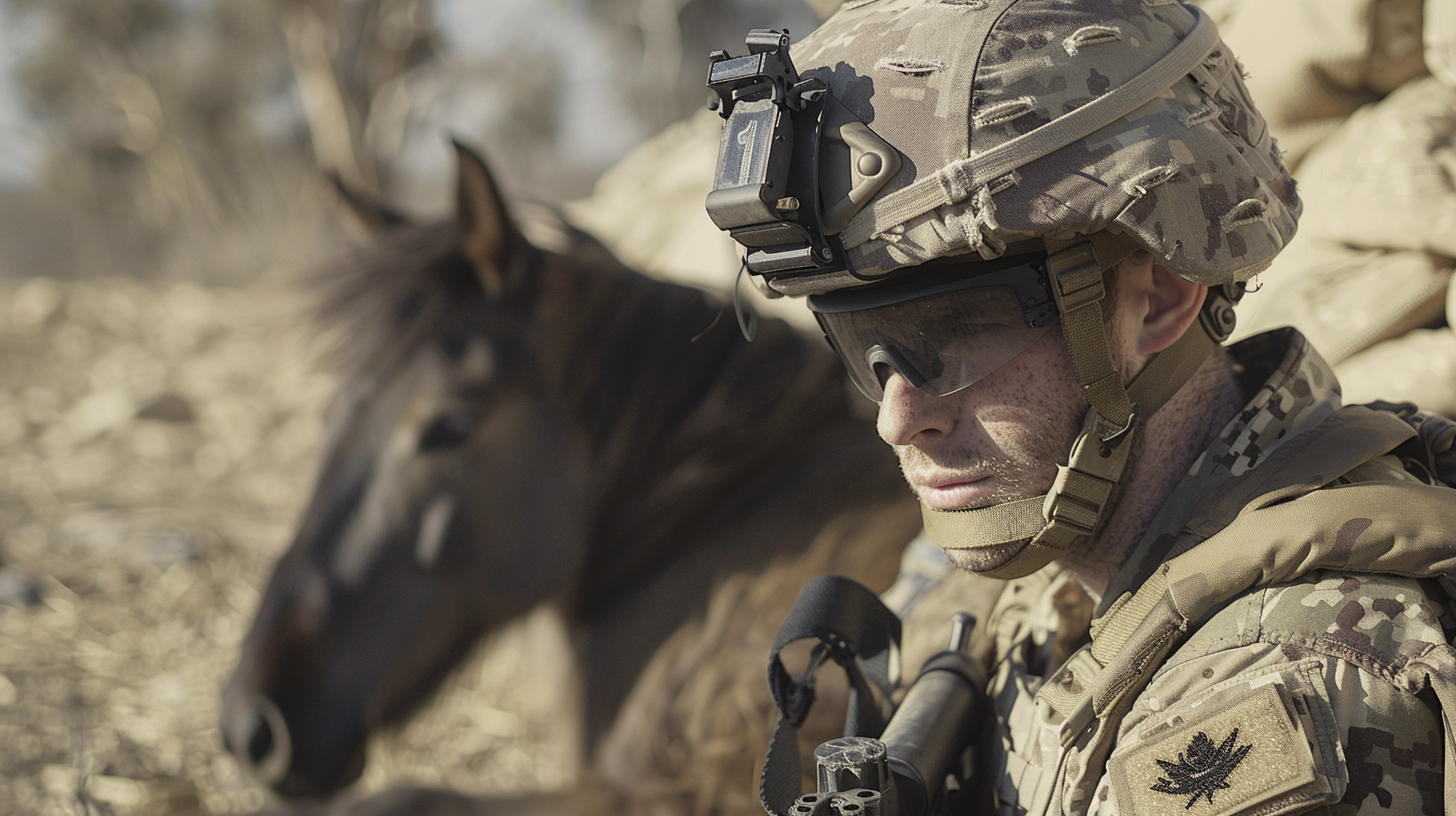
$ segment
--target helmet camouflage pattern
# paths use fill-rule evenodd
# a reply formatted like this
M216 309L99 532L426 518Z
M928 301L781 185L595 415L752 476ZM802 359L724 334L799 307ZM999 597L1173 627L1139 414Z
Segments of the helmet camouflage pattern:
M1034 279L1052 300L1078 384L1092 409L1047 494L982 507L942 510L921 503L926 535L947 550L983 550L1021 542L1011 557L983 573L997 578L1025 575L1080 546L1100 530L1125 469L1139 418L1152 415L1176 393L1233 328L1232 307L1244 281L1266 268L1293 235L1301 204L1267 127L1250 98L1235 60L1207 15L1176 0L849 0L822 27L791 49L803 86L822 80L838 104L870 129L847 199L856 207L818 225L837 237L844 255L810 245L823 264L805 265L801 230L764 217L773 179L752 185L749 170L773 161L751 151L770 134L730 109L721 143L718 179L707 203L715 222L751 250L744 265L782 295L806 295L831 341L867 396L895 372L917 387L961 388L965 382L939 382L924 371L958 369L937 352L916 365L916 346L956 317L899 330L878 306L926 298L938 287L1004 287ZM1104 274L1138 248L1145 248L1176 274L1209 288L1199 323L1156 354L1126 383L1111 357L1103 323ZM757 56L736 61L715 53L708 83L718 91L744 76L760 77L777 32L756 31L746 41ZM841 160L821 142L810 160L821 197L843 204L821 180L836 173ZM1030 287L1012 302L1028 310L1043 302ZM1011 262L929 264L944 257ZM872 325L862 332L852 328L861 309ZM797 196L778 199L791 214L799 209ZM763 85L751 85L742 96L763 95ZM913 314L929 315L928 298ZM1031 329L1040 318L1021 315ZM946 285L936 275L959 276Z
M1265 268L1293 235L1301 205L1266 124L1249 97L1234 57L1203 14L1174 0L850 0L820 28L792 48L802 76L823 78L836 98L902 155L901 169L840 234L851 271L769 280L769 285L789 295L815 294L853 285L940 257L976 252L989 259L1030 238L1062 242L1102 232L1125 233L1190 282L1212 285L1248 279ZM1127 112L1085 135L1047 124L1120 94ZM997 150L1020 157L988 165L977 162ZM1182 59L1166 59L1182 43Z

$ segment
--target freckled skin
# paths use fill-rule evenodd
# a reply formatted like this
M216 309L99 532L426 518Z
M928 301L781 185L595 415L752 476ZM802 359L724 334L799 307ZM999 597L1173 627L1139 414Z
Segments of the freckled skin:
M1059 329L1048 333L1022 355L972 386L942 398L915 389L896 373L886 383L877 423L880 436L895 449L908 482L915 488L918 475L951 471L971 477L990 476L989 493L974 505L987 506L1045 494L1055 479L1058 464L1064 464L1089 407L1076 381L1064 337ZM1141 424L1134 439L1127 470L1112 498L1112 510L1101 529L1085 548L1060 559L1095 597L1100 597L1155 514L1195 459L1245 401L1228 357L1221 350L1215 353L1167 404ZM1153 352L1169 344L1185 330L1202 330L1192 323L1206 291L1203 287L1172 281L1165 267L1155 267L1147 253L1140 253L1112 273L1134 283L1113 285L1109 296L1118 299L1107 324L1109 347L1126 383L1130 373L1141 369ZM977 573L995 569L1012 559L1026 545L1015 543L986 548L948 551L950 559L961 568ZM1192 310L1177 322L1186 329L1148 328L1149 293L1161 285L1163 291L1182 288L1179 310Z
M1049 332L1025 352L978 383L946 397L933 397L911 386L897 374L887 381L878 419L879 434L895 449L908 482L933 468L992 473L991 493L982 505L998 504L1044 493L1052 486L1058 462L1064 463L1087 407L1076 381L1060 328ZM950 550L950 559L963 569L981 572L999 567L1023 548L1017 543L979 551Z

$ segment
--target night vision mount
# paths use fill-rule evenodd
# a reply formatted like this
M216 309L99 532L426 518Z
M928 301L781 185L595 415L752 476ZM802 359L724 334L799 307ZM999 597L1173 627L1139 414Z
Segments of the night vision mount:
M901 168L900 155L832 96L823 78L801 79L789 57L789 32L755 28L746 38L749 55L735 58L720 50L711 53L707 85L717 96L708 104L725 119L713 188L705 203L712 221L746 248L745 265L750 273L773 276L835 271L847 268L837 234Z

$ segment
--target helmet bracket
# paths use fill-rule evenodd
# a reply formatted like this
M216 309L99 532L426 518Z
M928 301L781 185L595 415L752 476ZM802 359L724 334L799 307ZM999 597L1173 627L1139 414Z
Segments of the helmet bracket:
M817 77L801 79L789 58L788 32L754 29L747 38L750 55L735 58L720 50L710 55L708 85L715 95L709 105L725 118L713 188L705 202L711 220L747 248L746 267L751 274L816 274L847 269L837 233L882 189L901 167L900 155L832 96L825 81Z

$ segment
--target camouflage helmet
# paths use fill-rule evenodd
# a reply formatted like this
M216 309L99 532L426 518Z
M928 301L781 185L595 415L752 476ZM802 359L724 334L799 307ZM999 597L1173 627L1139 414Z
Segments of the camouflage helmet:
M933 259L973 252L990 259L1028 238L1060 243L1100 232L1124 233L1190 282L1211 285L1246 280L1266 268L1294 233L1301 203L1263 119L1249 97L1233 55L1204 14L1173 0L848 0L834 17L791 49L802 76L823 78L834 96L902 156L898 172L839 234L849 270L819 275L767 276L767 285L787 295L815 294L864 283Z
M750 57L712 56L708 83L721 97L725 126L709 215L748 249L744 266L780 295L804 296L858 385L873 398L873 379L899 373L911 384L944 395L993 369L984 365L948 382L938 373L954 369L936 326L983 325L961 311L966 287L1040 286L1046 297L1016 295L1028 330L1044 326L1050 309L1066 338L1073 370L1092 410L1048 494L992 506L943 511L922 505L926 532L942 548L973 550L1024 542L1014 556L986 574L1004 578L1027 574L1098 534L1127 463L1136 426L1175 394L1230 332L1241 283L1266 268L1294 233L1301 204L1268 130L1245 88L1236 61L1205 14L1176 0L851 0L787 55L787 38L766 30L749 34ZM1199 321L1125 384L1110 355L1101 312L1105 272L1140 247L1188 281L1211 286ZM814 111L815 86L829 91L816 131L841 135L805 144L802 127L773 118L774 110ZM944 315L923 326L885 323L896 313L929 314L935 307ZM1006 342L993 348L993 367L1026 346ZM817 197L806 214L804 195Z

